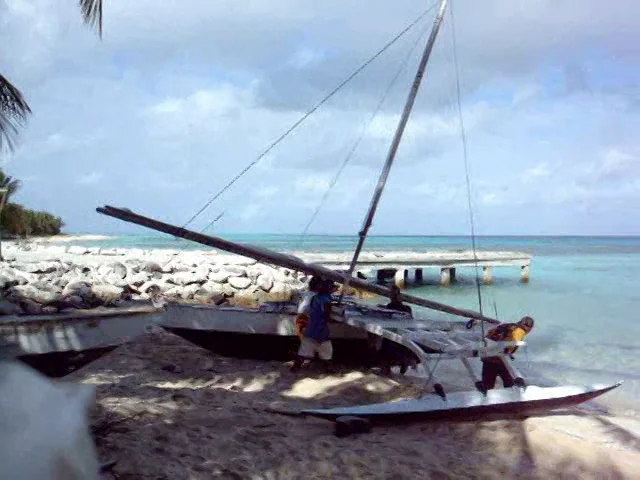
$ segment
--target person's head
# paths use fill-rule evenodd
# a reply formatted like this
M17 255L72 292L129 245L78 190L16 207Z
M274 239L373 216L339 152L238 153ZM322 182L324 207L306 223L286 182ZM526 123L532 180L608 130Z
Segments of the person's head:
M393 301L398 301L399 299L400 292L400 288L396 285L392 285L390 289L390 299Z
M333 294L336 290L337 288L335 284L332 280L324 280L322 287L321 293L328 294Z
M309 291L316 292L320 291L323 281L320 277L314 276L310 279L308 287Z
M522 328L528 333L533 329L534 325L534 320L533 318L529 316L524 316L518 323L518 325Z

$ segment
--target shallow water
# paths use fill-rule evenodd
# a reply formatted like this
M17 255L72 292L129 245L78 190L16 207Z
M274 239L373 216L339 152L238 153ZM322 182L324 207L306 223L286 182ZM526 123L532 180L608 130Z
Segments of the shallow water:
M605 383L625 380L625 385L601 398L602 403L618 410L636 412L640 403L640 291L637 283L640 276L640 237L482 237L477 239L477 247L484 250L515 250L533 254L530 282L526 284L519 283L519 269L515 267L495 268L493 285L481 287L484 312L506 321L516 321L526 313L536 319L535 330L527 338L528 346L519 352L516 365L542 382ZM446 289L438 285L438 270L425 270L426 285L412 288L411 293L460 307L478 309L474 268L458 269L456 283ZM282 251L300 250L315 251L352 251L357 238L342 236L308 236L301 245L299 236L273 235L227 235L227 239L260 245ZM468 249L472 246L468 237L380 237L368 238L365 250L405 250ZM145 248L200 249L201 246L166 236L132 236L113 237L108 240L81 243L90 246Z

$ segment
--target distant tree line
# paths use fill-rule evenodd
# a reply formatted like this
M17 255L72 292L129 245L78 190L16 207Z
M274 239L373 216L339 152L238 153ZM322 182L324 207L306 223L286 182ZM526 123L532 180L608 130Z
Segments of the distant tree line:
M13 177L6 175L0 168L0 189L7 189L5 204L1 214L0 221L3 235L18 236L46 236L59 234L64 224L61 218L44 211L35 211L28 209L21 205L10 201L11 198L21 186L21 182Z

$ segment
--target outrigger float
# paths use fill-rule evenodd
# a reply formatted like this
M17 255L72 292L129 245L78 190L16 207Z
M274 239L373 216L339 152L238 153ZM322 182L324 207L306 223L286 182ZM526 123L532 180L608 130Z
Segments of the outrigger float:
M366 418L374 423L381 423L403 421L446 420L464 420L487 416L527 416L549 410L573 406L593 399L619 386L622 382L610 385L570 386L544 387L532 386L524 388L515 387L491 390L484 394L476 391L457 392L449 394L444 399L432 394L413 399L349 407L301 410L301 414L331 420L346 416Z
M512 364L504 347L524 345L524 342L486 342L484 326L501 324L499 320L487 317L480 312L466 310L402 293L399 300L429 309L432 313L424 317L412 318L380 308L372 307L340 296L332 307L332 342L336 342L338 358L341 346L352 346L354 341L373 337L395 343L420 363L427 373L426 389L435 391L419 398L405 401L334 409L306 410L306 414L333 419L345 415L383 419L408 417L441 418L509 412L526 413L575 405L594 398L618 387L620 383L608 385L543 387L528 386L522 375ZM344 293L349 286L387 297L391 296L390 289L358 279L353 275L411 112L447 7L447 0L441 0L434 22L362 227L351 263L346 273L307 263L298 258L262 248L239 244L172 225L120 208L106 206L96 209L99 213L161 232L267 263L318 276L342 284ZM293 325L296 311L290 303L271 303L256 309L209 307L168 306L164 327L188 340L215 350L235 342L265 340L265 336L295 339ZM486 391L470 363L486 357L499 357L515 380L515 387ZM435 374L440 360L458 360L463 364L475 387L475 391L448 393ZM440 320L433 317L435 312L452 316L457 320ZM227 342L231 335L235 336L234 342ZM359 352L351 348L351 356Z

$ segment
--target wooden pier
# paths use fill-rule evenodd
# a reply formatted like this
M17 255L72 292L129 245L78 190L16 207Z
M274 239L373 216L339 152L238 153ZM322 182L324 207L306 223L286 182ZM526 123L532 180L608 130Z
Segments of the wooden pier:
M457 269L464 268L472 269L477 265L481 270L483 283L487 285L493 282L493 268L498 267L517 267L520 272L520 281L527 283L529 279L529 270L531 262L531 255L519 252L497 252L485 251L477 252L475 259L472 251L448 251L444 252L369 252L361 254L357 262L356 271L362 278L364 272L376 272L376 280L381 283L392 278L400 288L405 288L409 281L409 272L413 270L415 283L419 284L423 282L425 269L439 269L441 286L447 286L456 281ZM348 254L317 253L319 254L301 253L295 255L310 263L317 264L334 270L347 271L352 257Z

